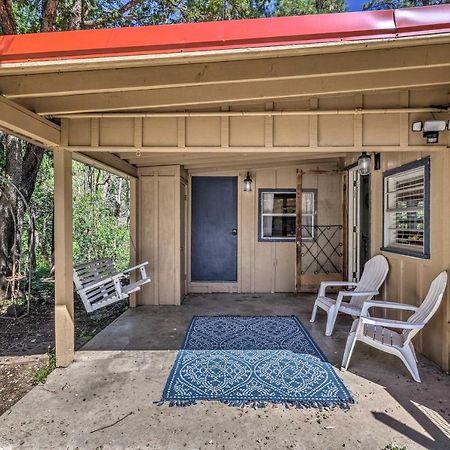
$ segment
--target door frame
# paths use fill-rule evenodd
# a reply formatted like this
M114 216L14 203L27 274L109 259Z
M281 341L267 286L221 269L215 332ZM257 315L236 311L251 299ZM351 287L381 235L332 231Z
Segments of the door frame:
M339 169L311 169L307 170L297 169L296 194L296 236L295 241L296 247L295 270L295 293L308 293L317 292L319 286L322 281L340 281L345 277L346 263L346 235L345 231L346 223L345 207L346 209L345 177L346 171ZM341 207L340 220L342 221L341 228L341 239L343 243L343 249L341 257L341 264L342 270L338 273L326 273L302 275L301 272L302 263L301 252L301 245L302 241L300 229L298 225L302 223L302 204L303 182L303 175L308 175L339 176L341 184Z
M358 281L361 275L361 221L361 196L360 183L361 175L359 174L357 164L355 164L346 168L348 181L347 186L347 242L346 246L347 250L347 274L346 272L347 281ZM371 236L371 210L372 206L371 191L371 179L369 179L369 206L368 210L369 218L369 239ZM371 252L371 244L369 240L369 256ZM371 177L370 173L368 176Z
M239 188L242 186L244 176L243 173L236 171L210 171L206 172L201 172L189 173L188 177L187 192L187 204L186 227L187 247L186 256L187 278L187 293L237 293L241 292L241 241L240 234L242 229L241 218L241 203L242 189ZM191 263L192 219L192 176L213 177L231 176L237 178L237 227L238 231L237 238L237 282L232 282L215 283L213 282L191 282Z

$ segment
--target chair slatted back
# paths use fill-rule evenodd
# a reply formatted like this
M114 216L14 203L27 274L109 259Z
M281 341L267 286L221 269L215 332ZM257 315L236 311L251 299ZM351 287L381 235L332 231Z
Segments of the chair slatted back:
M416 312L409 317L407 321L411 323L427 323L437 311L442 301L448 280L448 276L446 271L442 271L432 282L425 298ZM404 330L402 333L406 343L410 341L420 330L417 329L413 330Z
M88 312L95 310L96 303L100 302L107 298L111 298L115 293L115 286L113 280L104 280L111 277L117 273L114 263L111 259L106 258L81 264L74 267L73 276L76 289L80 296ZM102 280L106 282L89 290L89 286Z
M389 266L386 258L382 255L376 255L369 260L365 265L362 275L354 291L356 292L373 291L378 291L386 278L389 270ZM369 300L374 296L371 295L358 297L360 296L351 297L350 304L362 307L363 303Z

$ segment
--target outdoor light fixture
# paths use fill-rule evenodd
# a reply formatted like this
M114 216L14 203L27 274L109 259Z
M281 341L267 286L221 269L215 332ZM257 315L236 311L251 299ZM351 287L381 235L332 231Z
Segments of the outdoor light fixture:
M422 131L423 127L423 122L419 121L418 122L414 122L412 125L412 131L414 132L418 132Z
M250 176L250 172L247 172L247 175L243 182L244 184L244 192L251 192L252 190L252 180Z
M431 144L438 143L439 136L439 132L445 131L446 129L450 129L449 123L443 120L429 120L431 121L420 122L422 121L412 123L412 132L418 132L423 131L423 137L426 137L427 143Z
M370 156L367 152L362 152L358 159L358 170L360 175L364 176L369 174L370 172L371 157Z

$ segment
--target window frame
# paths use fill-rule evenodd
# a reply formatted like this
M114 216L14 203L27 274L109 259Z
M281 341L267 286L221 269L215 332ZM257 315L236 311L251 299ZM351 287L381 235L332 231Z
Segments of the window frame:
M426 157L383 172L382 199L382 245L381 250L387 252L423 259L431 259L430 250L430 222L431 218L430 201L430 192L431 188L430 177L430 157ZM423 213L424 217L423 221L424 225L423 242L423 251L417 251L391 246L386 242L386 228L387 224L386 199L387 199L386 184L387 178L404 173L419 168L424 168L424 202Z
M290 237L263 237L262 233L263 231L263 216L272 216L274 215L279 216L296 217L297 211L293 214L277 214L263 213L262 208L262 203L263 195L267 193L282 194L296 194L296 188L258 188L258 242L296 242L296 236ZM305 189L301 192L314 192L314 210L312 215L313 217L313 227L317 216L317 189ZM307 242L313 242L316 238L314 229L314 238L307 238Z

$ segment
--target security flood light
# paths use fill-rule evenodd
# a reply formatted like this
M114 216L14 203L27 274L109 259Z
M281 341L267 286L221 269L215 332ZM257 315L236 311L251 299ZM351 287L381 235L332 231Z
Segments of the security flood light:
M422 131L423 127L423 122L419 121L418 122L414 122L412 125L412 131L414 132L418 132Z
M425 121L423 127L423 131L426 132L438 132L445 131L446 127L446 121L442 120L434 120L430 121Z
M450 129L449 122L442 120L431 120L423 122L419 121L412 124L412 132L418 132L423 131L423 137L425 137L428 144L433 144L438 143L439 137L439 132L445 131L446 129Z

